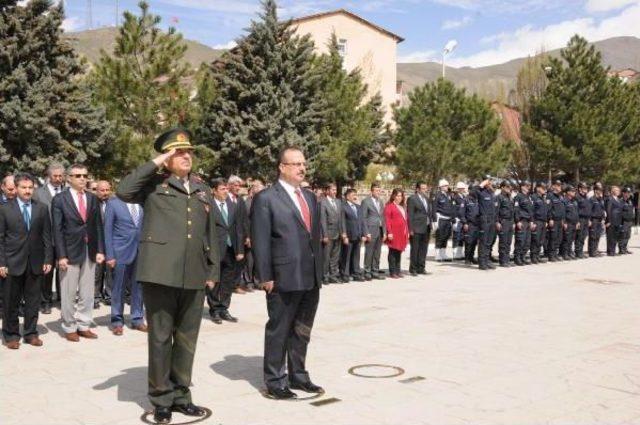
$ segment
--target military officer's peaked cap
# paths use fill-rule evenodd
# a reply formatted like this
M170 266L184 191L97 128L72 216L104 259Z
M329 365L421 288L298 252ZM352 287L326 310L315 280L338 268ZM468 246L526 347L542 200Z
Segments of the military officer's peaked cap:
M194 147L191 143L191 133L187 130L183 128L175 128L165 132L158 137L154 143L154 149L158 152L162 153L167 152L173 149L194 149Z

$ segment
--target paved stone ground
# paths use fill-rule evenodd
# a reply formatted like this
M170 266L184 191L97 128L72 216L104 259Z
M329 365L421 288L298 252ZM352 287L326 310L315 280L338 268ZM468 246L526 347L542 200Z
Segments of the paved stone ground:
M321 291L321 301L307 361L313 380L328 391L322 399L334 397L342 401L318 407L302 401L294 402L267 400L260 395L263 328L266 317L264 294L234 295L231 312L240 318L240 323L217 325L205 319L202 324L193 376L193 400L215 411L210 424L543 424L640 424L640 235L634 235L630 244L636 255L558 263L483 272L457 264L428 264L430 276L328 286ZM19 351L0 350L0 424L135 424L148 405L146 398L146 335L127 329L122 337L113 336L107 329L108 307L96 311L98 340L70 343L60 338L59 312L40 317L44 348L22 345ZM401 377L385 379L359 378L346 373L351 366L370 363L392 364L406 370ZM425 379L405 383L400 380L419 376ZM175 422L186 418L174 415Z

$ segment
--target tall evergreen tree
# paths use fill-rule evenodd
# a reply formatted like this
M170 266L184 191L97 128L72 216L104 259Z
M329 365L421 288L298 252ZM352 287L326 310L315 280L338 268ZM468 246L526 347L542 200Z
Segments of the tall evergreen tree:
M248 34L239 40L237 46L222 57L214 66L217 95L206 110L205 120L198 133L198 138L208 144L219 156L219 172L223 174L237 173L256 177L269 178L274 176L278 153L282 147L295 144L305 150L308 158L313 159L319 152L318 136L323 103L318 91L318 75L313 68L313 44L308 35L301 37L296 35L290 21L278 22L275 0L265 0L259 20L251 23Z
M112 133L103 110L93 104L83 76L83 66L69 44L61 38L62 32L63 10L61 5L55 6L48 0L33 0L20 7L16 1L5 0L0 3L0 171L4 173L20 170L41 174L52 159L67 164L74 162L84 162L95 172L108 160Z
M328 53L318 56L316 60L316 71L320 76L319 88L325 101L325 112L319 140L321 148L318 156L314 158L315 166L314 179L323 182L335 181L340 186L365 178L367 167L370 163L381 159L390 137L383 120L384 113L379 93L367 100L367 88L358 69L348 73L343 69L342 58L339 53L337 40L334 33L330 39Z
M139 17L127 11L124 14L124 21L119 30L113 52L110 53L103 51L92 75L97 100L105 106L109 119L116 123L118 134L113 165L114 172L133 167L147 159L152 150L152 141L163 130L179 124L184 125L189 122L190 106L189 100L190 88L184 81L192 75L189 66L183 59L187 47L181 35L172 27L165 32L158 28L161 18L149 12L149 6L144 0L138 4L140 11Z
M430 82L421 87L414 89L409 95L410 104L406 107L396 110L397 133L395 138L397 149L396 154L398 169L403 176L414 179L426 179L430 182L436 182L438 178L465 176L473 178L486 173L499 173L504 171L510 157L512 145L507 142L497 142L499 124L488 104L475 95L469 97L463 88L457 88L449 81L440 78L437 82Z

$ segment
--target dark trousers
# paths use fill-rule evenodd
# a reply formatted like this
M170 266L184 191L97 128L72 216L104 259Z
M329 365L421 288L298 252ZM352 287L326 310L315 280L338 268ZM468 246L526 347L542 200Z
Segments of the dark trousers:
M426 233L414 233L410 238L410 264L409 271L415 273L424 272L426 268L426 258L428 251L431 227L429 226Z
M514 255L517 260L523 261L529 248L531 244L531 235L530 222L527 220L522 220L519 222L520 228L518 229L516 225L515 236Z
M204 297L204 290L194 290L170 287L153 283L142 283L148 326L148 358L149 363L148 372L149 398L153 406L169 407L173 405L182 405L192 402L189 387L191 380L194 356L201 320Z
M487 266L491 255L491 251L496 232L496 223L494 217L481 217L481 222L479 238L479 266Z
M130 264L123 264L117 263L114 269L109 272L113 279L113 286L110 294L111 298L111 327L124 326L124 306L125 288L129 286L131 299L130 310L130 317L132 328L144 324L143 317L144 313L142 289L139 282L137 282L135 275L137 262L135 260Z
M54 300L53 299L53 283L55 278L55 288L58 300L61 300L60 293L60 275L59 271L55 267L51 272L44 276L41 293L42 298L41 302L43 306L52 304ZM55 246L54 248L54 258L56 258Z
M243 270L244 277L244 281L249 284L254 284L254 260L252 252L249 247L245 247L245 260Z
M630 221L624 221L623 223L621 236L619 240L619 250L622 254L628 251L628 243L630 239L631 235L631 230L633 222L629 220Z
M399 275L401 272L401 257L402 251L391 248L390 247L388 251L388 255L389 271L390 275Z
M31 272L29 265L22 275L15 276L9 275L5 280L3 286L4 299L2 333L5 341L20 340L18 309L23 297L25 301L23 335L25 339L32 337L38 336L37 328L37 323L40 304L43 278L42 274L37 275Z
M441 219L438 220L438 228L436 229L435 242L435 248L446 248L448 240L451 236L452 232L452 224L451 220Z
M563 229L563 237L560 252L563 258L573 256L575 239L576 239L576 223L572 223L566 222L566 229Z
M478 244L480 229L476 224L468 223L468 228L464 235L465 241L465 261L472 261Z
M94 300L110 300L111 298L113 286L112 275L112 270L104 261L101 265L96 263L95 272ZM127 281L126 289L129 293L131 289L130 281Z
M324 271L324 278L337 278L339 274L339 269L340 255L342 243L342 238L339 237L335 239L329 239L327 244L324 245L323 249Z
M268 389L274 389L288 387L289 382L302 383L311 382L305 365L307 349L319 300L319 287L307 291L277 292L266 294L268 318L265 329L264 374L264 380Z
M589 237L588 248L589 256L593 256L597 255L598 251L598 247L602 231L603 224L601 219L592 219L592 224L589 230Z
M618 242L621 231L621 225L610 224L606 229L606 233L607 253L609 255L615 255Z
M576 233L575 248L575 253L577 257L584 257L584 245L585 241L588 237L589 233L589 218L580 218L579 221L580 225L580 229L578 229Z
M380 234L376 237L372 236L370 241L365 244L365 249L364 268L365 274L371 275L372 274L379 274L379 267L382 243L382 228L380 228Z
M543 246L545 246L545 241L547 226L546 222L538 220L536 223L536 230L531 232L531 255L532 259L539 259L541 252Z
M341 250L340 265L340 273L343 278L360 276L362 272L360 266L360 260L361 242L360 238L355 240L350 240L348 245L343 245Z
M235 288L239 273L241 271L239 263L235 260L235 253L231 247L227 247L224 257L222 259L220 267L220 282L215 285L213 289L206 287L206 298L210 314L220 313L229 309L231 298Z
M501 228L498 233L499 239L499 258L500 264L507 264L510 260L511 246L513 239L513 220L501 220Z
M553 258L558 256L559 251L562 239L562 220L554 220L554 225L548 228L547 237L547 250L546 254L548 258Z

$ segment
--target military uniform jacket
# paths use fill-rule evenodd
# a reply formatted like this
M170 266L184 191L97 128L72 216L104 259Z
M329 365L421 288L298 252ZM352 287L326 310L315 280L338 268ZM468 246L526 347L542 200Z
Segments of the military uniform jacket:
M124 178L118 187L117 196L126 202L143 204L145 211L139 250L136 280L185 289L204 289L206 280L219 281L219 255L217 245L215 218L211 210L212 206L208 188L192 178L189 181L189 192L177 177L158 174L156 165L151 160L138 168Z
M534 214L534 206L532 198L529 194L518 193L514 199L515 217L516 222L525 221L533 222Z
M514 221L514 203L508 195L501 194L497 196L498 206L498 218L499 222L506 221Z
M571 200L567 198L562 198L565 206L566 218L567 223L576 224L579 220L578 207L578 203L575 198Z

